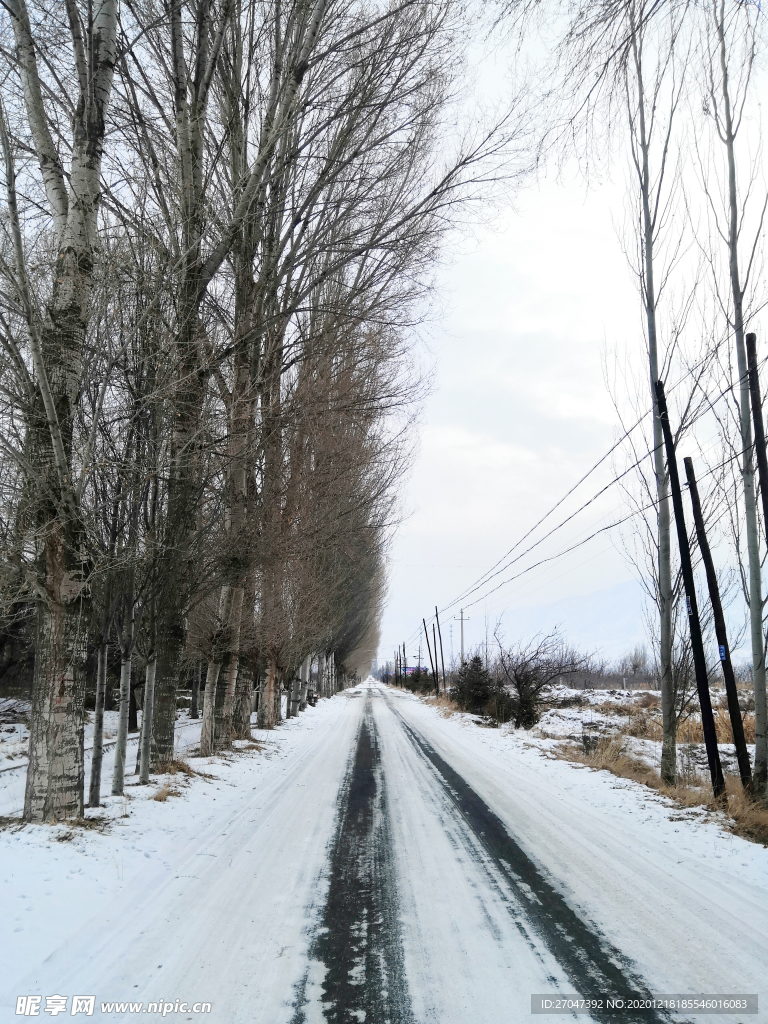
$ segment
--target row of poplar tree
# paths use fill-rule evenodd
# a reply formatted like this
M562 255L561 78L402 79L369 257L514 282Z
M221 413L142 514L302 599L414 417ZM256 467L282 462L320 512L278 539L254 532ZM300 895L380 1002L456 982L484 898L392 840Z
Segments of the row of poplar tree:
M132 665L145 673L142 774L173 757L177 689L184 661L206 661L203 750L226 746L236 733L256 663L264 666L260 725L272 725L280 685L317 653L351 673L373 654L385 579L385 554L423 378L413 364L412 337L446 231L470 220L467 207L546 153L575 155L584 169L627 153L627 251L641 300L644 367L633 395L616 397L624 427L638 414L645 436L626 430L633 470L620 475L638 527L627 546L651 598L664 723L662 775L675 780L677 727L687 654L682 580L672 544L671 499L654 386L664 380L677 441L713 426L718 442L698 447L706 466L705 511L746 599L756 710L756 783L762 793L768 773L761 538L745 340L765 303L764 230L768 202L761 169L762 118L758 92L766 39L761 5L731 0L499 0L65 0L3 0L0 16L0 148L6 201L0 213L0 613L7 622L35 607L35 658L25 819L48 820L81 815L84 801L84 699L88 664L97 664L97 719L112 648L120 649L121 724L127 713ZM518 83L492 114L474 109L465 89L466 54L484 17L514 34Z
M0 14L0 135L6 203L0 215L0 424L2 511L1 610L7 621L35 608L35 659L24 819L32 822L82 816L84 801L84 702L88 665L96 664L97 746L109 663L120 649L118 761L123 763L132 667L144 673L141 775L173 758L178 683L185 661L205 661L202 750L219 750L250 726L250 692L257 664L261 667L260 727L272 726L281 685L317 654L341 676L362 666L375 653L387 539L397 513L397 485L409 453L408 429L423 382L409 352L437 247L462 204L475 198L511 133L504 117L482 130L474 117L458 127L453 103L467 36L466 6L451 0L87 0L6 0Z

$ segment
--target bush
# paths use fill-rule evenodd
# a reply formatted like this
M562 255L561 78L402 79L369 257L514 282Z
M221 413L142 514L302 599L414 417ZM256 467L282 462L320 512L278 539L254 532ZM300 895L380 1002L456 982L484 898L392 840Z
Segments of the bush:
M421 693L425 694L434 692L434 680L432 674L417 667L416 671L405 676L402 683L404 687L414 693Z

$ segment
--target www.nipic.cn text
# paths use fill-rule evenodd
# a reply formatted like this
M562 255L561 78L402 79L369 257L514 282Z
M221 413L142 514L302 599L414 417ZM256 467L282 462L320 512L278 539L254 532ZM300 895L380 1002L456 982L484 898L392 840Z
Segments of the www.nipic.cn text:
M62 1014L92 1016L96 1005L96 996L76 996L70 997L56 994L44 997L37 995L17 996L16 1015L35 1016L46 1014L53 1017ZM190 1002L178 1000L173 1001L141 1002L119 1001L100 1003L101 1013L149 1013L160 1014L164 1016L179 1013L210 1013L212 1004L208 1002Z

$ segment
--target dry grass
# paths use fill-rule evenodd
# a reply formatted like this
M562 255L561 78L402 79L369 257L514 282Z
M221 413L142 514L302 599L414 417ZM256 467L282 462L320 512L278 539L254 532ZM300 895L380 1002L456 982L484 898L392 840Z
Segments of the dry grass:
M644 762L626 752L624 736L620 734L613 735L598 738L592 751L588 752L574 743L563 744L556 753L559 758L584 764L597 770L607 770L623 778L631 778L645 783L653 773L653 769Z
M15 830L22 829L26 826L19 816L0 816L0 830L7 829L11 829Z
M625 735L662 742L662 722L658 702L644 706L643 710L637 712L636 705L601 705L599 709L602 713L626 716L627 722L622 731ZM679 743L704 743L703 729L700 716L695 715L679 723L677 735ZM729 713L725 707L714 707L713 712L718 743L733 744L733 736ZM743 713L742 718L746 743L755 743L755 717L753 712Z
M654 740L660 742L663 736L662 722L660 716L655 716L649 711L641 711L628 718L627 724L624 730L625 734L638 738Z
M442 717L449 717L454 713L458 713L460 709L455 701L441 692L439 696L435 697L434 694L430 695L419 695L420 700L429 701L429 706L438 708Z
M182 795L178 789L174 788L167 784L165 784L159 788L153 796L152 799L159 802L165 802L170 797L176 797Z
M555 754L558 758L583 764L597 770L606 770L618 777L630 779L646 786L673 801L682 808L701 808L711 812L722 812L726 817L725 827L735 835L768 846L768 807L749 800L745 795L739 779L726 775L726 804L714 800L709 780L699 775L681 773L678 784L674 787L666 785L651 766L626 751L624 735L617 734L598 739L594 749L588 753L576 744L563 744Z
M768 847L768 807L753 802L747 799L739 784L733 778L726 781L731 782L733 791L728 794L728 810L733 819L733 824L728 826L730 831L736 835Z
M645 693L640 699L635 702L635 707L639 707L645 709L660 707L660 699L656 694L650 693Z
M105 833L110 830L111 820L100 815L94 817L73 819L66 822L67 830L55 836L55 841L64 842L71 841L77 834L77 830L99 831ZM7 828L17 831L26 828L27 823L17 816L0 816L0 830ZM56 826L63 823L53 821L52 825Z
M212 780L218 780L216 776L192 767L184 759L178 759L158 765L157 775L169 774L167 775L181 775L185 776L189 779L196 777Z
M72 825L85 830L98 831L105 832L109 830L110 824L110 820L102 815L92 817L75 819L72 823Z
M181 759L178 759L158 765L157 770L157 774L182 774L191 777L201 773L196 772L187 762Z
M686 720L678 727L678 742L689 743L704 743L703 728L699 717ZM714 717L718 743L733 743L733 736L730 719L727 709L721 708L714 708ZM742 715L746 743L755 743L755 713L747 713Z

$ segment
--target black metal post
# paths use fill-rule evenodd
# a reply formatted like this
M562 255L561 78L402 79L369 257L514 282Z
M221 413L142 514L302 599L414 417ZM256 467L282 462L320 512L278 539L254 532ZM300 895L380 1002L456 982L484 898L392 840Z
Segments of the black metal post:
M706 748L714 796L719 799L724 793L725 785L719 753L709 690L705 657L696 597L688 537L684 515L676 456L662 381L656 381L657 404L665 443L679 547L682 574L686 598L692 651Z
M691 500L699 547L706 573L716 633L725 682L729 713L741 780L745 791L751 793L752 789L752 775L749 755L744 735L743 724L729 648L725 622L714 565L706 533L693 466L691 458L685 458L684 462Z

